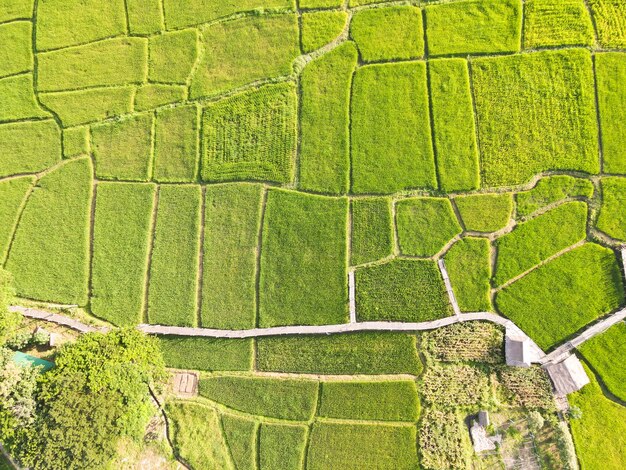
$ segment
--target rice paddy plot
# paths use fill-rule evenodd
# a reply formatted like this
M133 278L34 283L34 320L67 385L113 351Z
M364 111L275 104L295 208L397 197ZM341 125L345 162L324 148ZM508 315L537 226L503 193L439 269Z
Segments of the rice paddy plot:
M267 423L261 423L258 439L259 453L259 469L298 470L303 467L308 434L308 426L300 424L294 425L289 424Z
M513 198L511 193L500 193L498 194L475 194L455 197L454 201L462 220L466 230L484 233L495 232L504 228L509 224L513 209Z
M17 223L20 209L25 202L31 187L35 182L35 177L26 176L22 177L0 182L0 265L4 265L8 251Z
M0 161L0 177L26 173L36 173L51 167L62 159L61 131L53 120L43 120L41 121L29 121L0 124L0 140L2 147L2 157Z
M250 419L239 416L227 414L222 414L222 424L225 438L233 460L236 470L256 470L256 465L257 447L258 423Z
M392 200L387 198L360 198L351 200L352 219L351 238L351 265L357 265L375 261L385 258L393 253L394 241L392 214Z
M199 162L199 151L198 147L199 135L199 111L196 106L191 105L161 110L156 114L154 142L154 167L153 176L156 181L165 182L195 182L197 178Z
M163 83L186 84L197 58L198 52L198 32L194 29L170 32L150 38L149 45L148 78L153 81Z
M593 46L595 42L595 36L593 24L584 0L530 0L525 3L524 44L525 49L566 46Z
M527 191L517 193L515 197L516 201L516 208L517 216L529 216L535 212L545 207L566 199L577 198L583 198L590 199L594 193L594 187L592 182L588 180L567 175L557 175L540 179L534 188Z
M0 99L4 103L0 111L0 122L5 121L22 120L30 118L43 118L51 116L41 108L34 95L33 82L33 76L30 72L0 79Z
M320 48L331 42L342 33L346 25L348 17L346 12L333 10L331 11L318 11L302 14L302 52L308 53Z
M602 47L610 49L626 48L626 5L620 0L589 0L588 2L591 8L599 42Z
M158 336L158 338L165 362L168 367L179 369L188 369L206 371L248 371L253 369L253 339L221 339L194 337Z
M32 32L32 23L29 21L18 21L5 24L0 24L0 77L9 76L32 70L34 61L31 44Z
M598 229L615 239L619 240L626 241L626 213L624 209L626 202L626 178L612 177L614 178L604 178L601 182L601 187L603 199L596 225Z
M455 243L448 252L445 257L446 266L457 302L461 311L468 312L493 311L490 297L491 287L490 282L491 274L491 247L488 239L467 237Z

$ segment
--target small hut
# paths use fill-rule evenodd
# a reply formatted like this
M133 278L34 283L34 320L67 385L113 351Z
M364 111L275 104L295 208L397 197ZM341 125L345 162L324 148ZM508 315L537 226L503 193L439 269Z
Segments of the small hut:
M557 396L565 396L579 390L590 382L590 381L580 361L574 354L568 356L565 360L557 364L549 363L545 367L553 384Z
M507 333L505 340L505 353L506 363L508 366L523 367L530 367L531 363L531 349L530 340L527 338L511 335Z

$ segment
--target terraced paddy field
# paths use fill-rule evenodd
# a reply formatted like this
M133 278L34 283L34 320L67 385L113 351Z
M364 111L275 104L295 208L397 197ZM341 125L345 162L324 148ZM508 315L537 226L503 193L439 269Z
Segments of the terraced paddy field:
M292 335L242 339L194 337L196 329L234 331L298 326L323 327L369 322L422 323L449 319L463 313L486 312L511 320L546 353L562 345L594 323L624 308L624 262L619 254L626 242L626 3L620 0L471 0L386 2L373 0L0 0L0 267L12 272L19 302L75 306L113 327L147 324L181 328L178 336L159 336L170 368L200 371L199 399L174 399L166 405L178 454L193 468L273 469L310 468L488 468L525 458L521 445L484 457L473 455L464 419L483 408L492 410L496 428L511 418L522 441L532 434L526 424L533 409L556 418L551 402L520 399L529 383L542 388L543 373L519 377L502 365L502 337L486 355L447 359L428 350L433 332ZM607 401L607 414L624 412L623 377L611 361L622 361L623 322L580 348L599 386L573 399L586 416L596 396ZM550 422L532 435L537 459L545 468L570 468L572 459L560 453L569 432ZM624 455L605 460L583 433L596 433L603 415L572 425L581 468L625 468ZM483 337L479 327L459 328L467 342Z

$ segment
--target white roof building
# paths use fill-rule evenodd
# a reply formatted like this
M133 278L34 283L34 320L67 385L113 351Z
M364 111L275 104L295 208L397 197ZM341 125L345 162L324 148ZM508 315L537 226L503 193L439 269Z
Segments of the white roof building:
M508 332L505 338L505 357L507 366L526 367L530 367L531 363L531 349L530 340L526 337L509 335Z
M573 353L561 362L556 364L550 363L545 366L546 369L554 386L557 396L565 396L579 390L590 382L590 381L580 361Z

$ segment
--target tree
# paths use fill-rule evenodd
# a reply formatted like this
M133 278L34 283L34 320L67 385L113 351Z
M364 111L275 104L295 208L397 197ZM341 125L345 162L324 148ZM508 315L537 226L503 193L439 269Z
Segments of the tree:
M115 455L117 443L120 437L142 438L148 421L154 410L149 391L149 386L158 386L165 377L164 363L156 340L133 329L122 329L105 334L91 333L83 336L75 343L63 346L55 359L56 367L41 376L37 395L38 413L33 425L23 432L14 452L23 464L35 469L91 469L100 468Z
M13 282L11 274L7 271L0 268L0 346L4 345L15 333L17 330L21 321L21 316L17 313L9 312L9 306L14 294L13 287Z
M528 424L530 429L533 433L537 433L539 431L544 427L545 423L545 419L539 411L534 410L529 413L528 420Z

